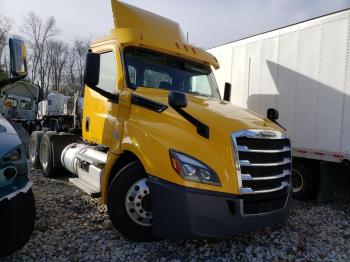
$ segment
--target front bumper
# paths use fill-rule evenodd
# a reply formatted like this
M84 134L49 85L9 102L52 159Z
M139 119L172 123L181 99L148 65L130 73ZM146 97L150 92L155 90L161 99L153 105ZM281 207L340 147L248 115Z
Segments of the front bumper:
M289 190L286 200L282 208L272 212L255 215L242 215L243 205L242 197L235 195L183 187L151 176L149 179L151 195L154 233L157 237L176 238L211 238L229 236L244 232L248 232L265 227L279 224L284 222L288 215L290 205L291 195Z
M20 193L25 193L29 191L32 186L32 181L31 183L26 175L19 175L17 178L10 183L5 185L0 185L0 202L6 199L10 200Z

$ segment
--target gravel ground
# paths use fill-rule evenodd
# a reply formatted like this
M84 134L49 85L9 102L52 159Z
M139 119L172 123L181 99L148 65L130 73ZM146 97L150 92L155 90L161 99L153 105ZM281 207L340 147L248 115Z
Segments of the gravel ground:
M343 261L350 261L350 196L349 189L350 181L341 181L342 186L338 191L343 193L337 195L333 204L321 204L312 201L308 202L293 201L290 216L284 225L258 231L229 238L213 240L166 240L148 243L138 243L125 240L113 227L109 220L105 205L99 204L99 199L92 199L84 193L70 184L67 177L52 179L44 178L39 170L31 170L30 175L36 200L37 219L33 236L24 248L11 256L4 259L4 261L198 261ZM28 144L29 137L23 128L17 127L18 131L24 144ZM349 169L343 173L349 174Z
M288 221L283 225L233 237L215 240L195 240L190 241L176 240L165 240L148 243L138 243L125 240L112 226L107 214L105 206L100 204L98 199L92 199L83 192L69 184L67 177L58 179L48 179L43 177L40 171L31 170L31 178L34 183L33 188L36 200L37 218L35 230L31 239L22 250L3 260L6 261L148 261L280 261L350 261L350 196L338 196L333 204L320 205L315 202L302 202L294 201Z

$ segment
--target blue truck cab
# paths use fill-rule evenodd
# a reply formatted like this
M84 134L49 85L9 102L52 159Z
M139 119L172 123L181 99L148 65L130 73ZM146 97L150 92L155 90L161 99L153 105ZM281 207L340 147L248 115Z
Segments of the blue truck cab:
M23 145L17 133L9 122L0 114L0 257L6 256L16 251L25 245L30 238L32 234L35 222L35 201L31 187L32 185L28 177L28 170L26 157ZM11 72L13 77L0 82L0 89L4 86L24 78L27 74L26 63L26 57L24 43L20 40L14 39L10 39Z

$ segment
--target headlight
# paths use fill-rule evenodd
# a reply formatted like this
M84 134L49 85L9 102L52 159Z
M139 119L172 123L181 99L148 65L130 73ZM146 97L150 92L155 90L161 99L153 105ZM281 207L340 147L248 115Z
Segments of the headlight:
M183 178L187 180L197 182L209 184L217 186L221 186L220 180L216 174L211 168L199 161L182 153L177 152L173 150L170 150L170 156L172 165L176 172Z
M2 159L3 162L13 161L17 161L21 159L21 152L19 148L16 148L12 150L3 156Z

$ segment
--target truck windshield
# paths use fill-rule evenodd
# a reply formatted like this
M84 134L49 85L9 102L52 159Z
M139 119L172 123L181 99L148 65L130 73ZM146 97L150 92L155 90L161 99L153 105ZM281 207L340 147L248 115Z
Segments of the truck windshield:
M135 88L138 86L163 89L174 91L178 91L198 95L220 99L220 97L214 76L209 66L204 65L172 56L144 49L136 48L130 48L125 50L125 60L127 71L126 75L127 83L130 88Z
M31 101L24 100L20 100L20 103L19 108L22 109L26 110L30 110L32 109L32 105Z

